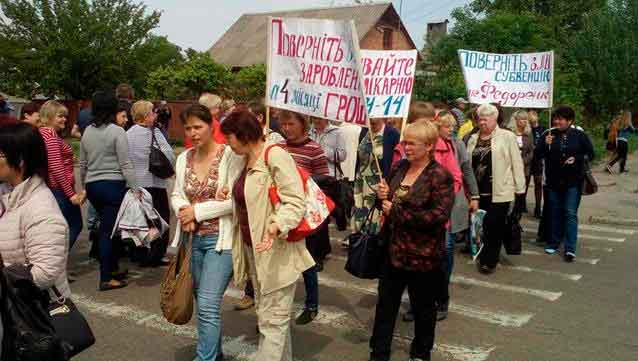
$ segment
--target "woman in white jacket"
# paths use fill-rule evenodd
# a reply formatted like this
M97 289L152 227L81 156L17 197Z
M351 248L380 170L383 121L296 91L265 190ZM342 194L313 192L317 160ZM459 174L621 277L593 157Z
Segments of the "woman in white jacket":
M212 117L207 107L196 104L185 109L181 115L186 135L192 142L194 148L184 151L178 158L176 164L176 179L170 201L178 219L176 239L180 237L181 232L192 233L192 258L191 269L198 309L198 341L195 361L213 361L222 359L221 330L221 304L224 293L232 276L232 237L227 236L232 227L232 204L230 200L216 199L221 177L225 177L226 167L221 164L225 153L230 151L222 144L216 143L212 135Z
M482 104L477 111L479 118L479 132L471 136L468 145L468 154L477 182L480 197L479 208L487 211L483 224L484 239L484 248L480 255L479 272L486 274L493 273L499 261L499 257L504 238L506 237L504 224L509 210L510 202L514 201L516 195L524 194L526 186L523 162L515 134L510 131L499 128L498 124L499 112L495 106L490 104Z
M55 286L63 296L70 297L71 293L67 279L68 227L53 195L44 180L47 173L47 156L44 142L37 129L26 123L21 123L0 128L0 182L5 182L13 187L11 192L3 195L0 199L0 250L5 266L28 263L32 266L31 271L34 283L41 289L47 290Z

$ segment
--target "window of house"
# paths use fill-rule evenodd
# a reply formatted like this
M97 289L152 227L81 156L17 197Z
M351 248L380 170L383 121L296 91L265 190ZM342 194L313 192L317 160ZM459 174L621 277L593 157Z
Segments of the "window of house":
M383 46L384 50L389 50L393 48L392 37L393 39L393 33L392 29L387 28L383 28Z

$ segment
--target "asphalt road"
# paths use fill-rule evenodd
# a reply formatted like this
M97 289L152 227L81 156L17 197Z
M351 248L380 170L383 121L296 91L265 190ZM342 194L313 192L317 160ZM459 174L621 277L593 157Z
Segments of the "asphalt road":
M638 226L593 226L582 224L579 233L578 263L566 264L559 255L545 256L541 247L533 243L534 233L525 233L524 254L520 256L502 256L502 265L494 275L485 276L478 273L468 257L457 252L452 289L452 303L448 319L438 324L433 360L485 361L586 361L590 360L631 361L638 360L638 286L636 261L638 254ZM70 268L77 281L72 284L76 302L88 318L97 338L96 345L74 359L80 361L160 361L164 360L193 361L197 335L195 316L187 326L174 326L163 320L159 306L159 286L164 269L140 269L124 261L133 274L128 288L106 292L97 292L97 263L87 261L88 243L84 234L71 255ZM343 271L345 252L338 244L346 233L332 230L333 252L320 276L320 315L314 322L305 326L293 326L293 346L295 359L301 361L368 360L368 343L374 315L376 282L358 280ZM242 293L231 285L225 298L223 307L224 351L228 360L247 360L257 343L254 310L236 312L231 307ZM580 218L586 220L589 214L620 214L627 218L638 218L638 195L620 184L601 187L601 194L583 199ZM413 325L397 320L393 360L407 360ZM305 298L301 279L295 301L298 309ZM524 218L524 228L534 230L535 219ZM622 182L635 178L636 174L629 174Z

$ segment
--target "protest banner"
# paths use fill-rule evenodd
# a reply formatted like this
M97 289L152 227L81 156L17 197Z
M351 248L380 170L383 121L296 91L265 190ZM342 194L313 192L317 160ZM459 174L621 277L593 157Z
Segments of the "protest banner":
M361 50L361 64L364 82L364 91L368 115L370 118L385 117L407 117L413 88L417 56L417 50Z
M499 103L504 107L535 108L551 108L553 99L554 55L553 51L534 53L512 54L498 54L459 49L458 52L467 90L469 102L478 104L489 103Z
M352 22L316 19L286 18L269 18L268 29L268 47L266 105L336 121L353 123L362 126L366 126L367 119L360 72L357 65L357 56L354 44L359 44Z

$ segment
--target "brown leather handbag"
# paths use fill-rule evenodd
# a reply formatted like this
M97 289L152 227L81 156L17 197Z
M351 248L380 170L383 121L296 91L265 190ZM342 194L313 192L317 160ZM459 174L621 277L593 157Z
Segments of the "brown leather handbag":
M188 323L192 317L193 309L193 281L191 271L191 257L192 253L191 238L189 233L182 232L177 256L172 259L162 281L160 289L160 304L162 312L167 321L173 324L180 325Z

